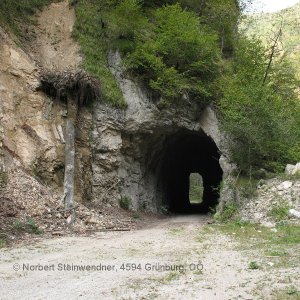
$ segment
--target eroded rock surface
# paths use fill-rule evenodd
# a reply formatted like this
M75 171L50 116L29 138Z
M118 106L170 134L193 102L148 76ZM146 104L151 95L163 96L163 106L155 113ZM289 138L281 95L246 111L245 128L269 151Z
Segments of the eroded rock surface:
M96 104L94 110L94 129L93 133L94 149L93 172L93 193L95 201L105 202L116 204L122 197L128 198L133 209L142 208L153 211L159 211L163 205L164 192L160 176L162 165L167 158L166 153L168 147L172 147L172 143L185 136L199 134L215 143L219 150L224 147L221 135L218 128L218 122L214 110L210 107L201 110L198 106L187 101L178 107L159 109L148 92L126 77L122 69L121 60L118 53L111 53L109 59L111 69L120 86L128 106L127 110L118 110L102 104ZM221 156L222 164L225 168L229 165L225 156ZM231 172L227 169L226 176Z

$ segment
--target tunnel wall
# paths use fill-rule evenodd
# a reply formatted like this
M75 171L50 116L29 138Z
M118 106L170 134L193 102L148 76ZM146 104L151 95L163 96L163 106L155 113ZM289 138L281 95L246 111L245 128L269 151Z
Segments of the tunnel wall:
M169 205L163 182L167 179L163 175L166 162L169 156L168 149L173 143L184 144L182 140L187 136L197 136L204 139L210 139L215 146L219 150L217 160L220 159L222 169L227 162L222 137L219 131L217 118L213 109L209 106L200 109L195 103L189 103L188 100L183 100L181 106L159 109L149 91L145 90L126 77L122 70L118 53L112 53L110 57L111 69L118 81L128 106L126 110L116 109L100 103L96 103L94 109L94 128L92 136L93 144L93 197L95 202L117 205L120 199L125 197L130 199L132 209L143 209L154 212L159 211L165 206ZM225 169L224 175L228 174Z

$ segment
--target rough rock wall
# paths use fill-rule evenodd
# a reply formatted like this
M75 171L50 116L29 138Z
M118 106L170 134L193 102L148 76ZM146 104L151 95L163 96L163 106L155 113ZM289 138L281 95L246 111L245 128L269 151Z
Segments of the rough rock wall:
M16 168L21 168L32 174L51 186L58 188L62 187L64 167L64 144L65 106L50 99L37 89L39 82L39 68L34 59L23 50L0 28L0 151L0 164L3 160L7 171ZM92 121L90 111L84 110L79 117L77 139L78 148L77 159L78 174L76 184L78 201L91 196L90 184L86 184L91 178L90 161L91 155L88 144L88 135Z
M93 195L95 201L116 204L123 197L130 199L133 209L145 209L153 211L160 211L163 195L158 182L159 166L162 162L165 149L170 140L183 130L187 132L201 132L212 138L221 151L224 147L218 127L218 122L213 109L208 107L202 111L196 106L187 101L180 107L175 108L159 109L152 100L150 94L125 76L122 69L120 55L112 52L109 57L110 67L120 86L128 106L127 110L118 110L102 104L95 104L94 111L94 119L93 142L94 148L93 171ZM225 168L227 159L222 155L221 159Z

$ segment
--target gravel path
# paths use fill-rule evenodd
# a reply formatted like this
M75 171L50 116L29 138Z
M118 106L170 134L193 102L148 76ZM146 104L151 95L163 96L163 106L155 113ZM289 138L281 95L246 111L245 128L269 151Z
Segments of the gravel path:
M172 217L162 220L156 220L143 229L127 232L101 232L88 237L65 237L49 240L42 240L29 246L23 246L18 248L1 250L0 255L0 299L160 299L276 299L269 296L277 283L291 275L285 270L271 275L268 269L260 270L249 270L248 265L253 254L239 249L236 243L227 235L216 232L215 228L207 224L208 218L203 216L187 216L185 217ZM75 268L89 267L96 270L79 270ZM38 270L42 265L44 270Z

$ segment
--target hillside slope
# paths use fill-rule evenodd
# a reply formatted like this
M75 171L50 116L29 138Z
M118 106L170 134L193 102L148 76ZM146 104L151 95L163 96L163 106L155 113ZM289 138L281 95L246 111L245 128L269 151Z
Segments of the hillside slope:
M249 15L242 23L240 28L243 32L244 30L248 36L255 36L261 39L265 45L272 45L272 40L279 31L282 24L281 49L287 54L294 65L299 71L297 72L299 77L300 73L300 2L294 6L290 8L277 12L273 13L269 13Z

